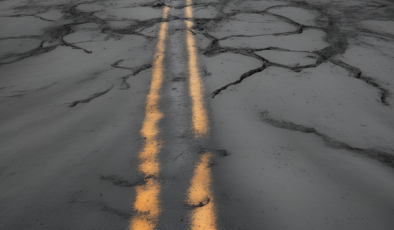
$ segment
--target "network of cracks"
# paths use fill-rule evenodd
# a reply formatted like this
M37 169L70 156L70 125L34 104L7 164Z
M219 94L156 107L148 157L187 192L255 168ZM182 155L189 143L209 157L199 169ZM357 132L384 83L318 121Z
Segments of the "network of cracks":
M266 1L262 3L254 1L196 1L193 6L195 10L195 26L191 31L198 39L200 55L212 57L225 53L232 53L253 58L262 63L259 67L246 71L236 80L225 84L211 93L212 98L221 95L225 96L226 90L233 86L242 84L244 80L273 67L286 69L295 72L300 72L330 63L347 71L350 77L363 82L377 91L378 102L381 106L390 108L391 95L389 84L377 79L373 75L363 72L360 67L347 63L339 57L349 49L349 39L356 41L361 36L393 43L394 34L372 31L364 28L350 29L346 27L350 22L366 20L391 18L394 10L390 5L369 1L354 1L358 4L343 7L339 13L334 11L335 3L319 4L296 1ZM25 5L14 6L11 11L1 15L9 23L20 24L35 21L39 30L29 33L19 33L3 34L0 41L3 46L20 47L1 53L0 67L52 51L61 45L91 55L95 52L83 47L84 43L93 42L98 39L105 40L118 40L127 35L141 36L151 43L156 41L159 24L163 21L160 15L163 7L169 7L173 10L182 11L187 5L174 4L170 1L161 2L121 1L114 3L107 1L80 1L76 3L53 4L45 1L30 1ZM373 158L389 166L394 168L394 152L371 148L359 148L333 138L313 128L272 117L268 111L262 111L263 121L276 127L300 132L316 134L330 147L342 149ZM104 71L97 74L114 69L124 69L130 73L119 77L104 90L93 94L88 97L73 101L68 104L71 109L81 103L87 103L115 89L126 90L130 88L129 78L136 76L142 71L152 68L150 62L132 66L121 65L125 59L116 60ZM269 53L279 56L291 56L294 60L289 62L271 59ZM79 41L72 36L82 31L89 37ZM170 16L166 21L191 20L183 17ZM7 97L19 97L32 92L17 92ZM205 66L200 66L205 77L212 77ZM297 18L288 12L298 12L305 17ZM32 91L39 91L54 85L52 84ZM304 41L305 45L297 44Z

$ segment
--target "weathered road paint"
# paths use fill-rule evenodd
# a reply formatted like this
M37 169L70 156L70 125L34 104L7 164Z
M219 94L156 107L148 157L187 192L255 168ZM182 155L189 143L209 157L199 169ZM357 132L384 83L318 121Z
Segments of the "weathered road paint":
M163 144L159 137L160 131L158 124L164 115L159 107L160 95L164 79L165 68L164 63L164 59L166 48L165 44L168 34L168 22L162 22L160 28L156 50L152 66L152 78L149 92L146 103L145 116L141 131L141 135L144 139L143 146L139 154L140 161L139 170L143 175L145 179L145 183L136 187L136 199L134 205L135 214L130 221L130 230L152 230L157 228L160 215L162 211L160 205L160 195L161 185L158 178L160 171L160 163L158 159L158 155L161 151ZM211 189L211 174L209 163L212 156L211 153L204 153L200 158L194 171L194 174L188 192L186 202L196 208L190 213L192 230L208 229L213 230L217 229L216 224L216 218L214 201ZM190 31L193 26L193 21L186 21L186 40L188 56L189 86L189 90L192 103L192 127L194 135L196 139L208 137L209 133L209 121L205 104L204 95L204 86L199 72L198 61L198 57L194 35ZM186 18L193 19L193 8L190 6L185 8ZM164 6L163 13L163 19L167 19L169 8ZM187 4L192 5L191 0L187 0Z
M195 170L188 193L186 202L195 209L191 213L191 230L217 230L214 200L211 189L211 171L209 165L212 154L210 153L204 153L200 158ZM208 137L209 133L209 121L205 104L204 95L204 86L199 72L198 63L198 55L194 36L190 30L193 28L193 15L192 0L187 0L186 3L189 6L185 8L185 15L190 21L185 21L187 29L186 34L187 47L189 56L189 89L192 102L192 118L194 133L196 138Z
M157 178L160 171L160 164L158 160L158 155L162 147L162 142L158 136L160 132L158 125L163 115L159 107L160 93L163 82L165 69L163 62L166 48L165 44L167 36L168 26L168 22L162 22L160 28L156 50L152 66L152 77L149 94L148 94L146 102L145 117L141 131L140 130L141 135L144 139L144 144L139 154L140 164L139 169L143 175L145 180L145 184L136 187L136 199L134 204L134 208L137 213L131 220L130 229L135 230L151 230L156 228L161 211L159 198L161 185ZM164 6L163 11L163 19L167 19L169 8Z
M187 47L189 56L189 88L190 94L192 101L192 118L194 133L196 137L202 137L208 134L209 130L209 122L206 107L205 109L204 92L204 88L199 71L198 64L198 57L197 53L196 42L193 34L188 30L191 30L193 26L193 21L185 21L187 29L186 34ZM185 8L185 15L187 19L193 20L192 0L187 0L188 7Z
M214 200L211 189L211 169L209 165L212 155L212 154L208 152L200 156L200 160L195 169L194 173L188 193L187 203L191 206L196 208L191 212L191 230L216 230L216 216L215 211Z

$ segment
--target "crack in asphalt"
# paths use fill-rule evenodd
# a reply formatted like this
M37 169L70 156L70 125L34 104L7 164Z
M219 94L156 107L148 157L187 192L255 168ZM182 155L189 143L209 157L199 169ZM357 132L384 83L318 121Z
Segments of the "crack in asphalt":
M223 149L219 149L215 151L212 151L221 157L226 157L231 155L227 150Z
M337 25L335 17L330 15L321 7L315 6L305 3L283 5L273 6L261 11L239 11L228 13L222 13L219 17L212 19L195 19L196 23L194 28L199 32L193 31L193 34L198 33L203 35L211 41L208 47L202 51L202 54L209 57L228 52L249 56L263 62L264 69L258 68L249 71L240 76L239 80L229 83L222 87L216 90L212 94L212 98L230 86L241 83L244 79L271 66L276 67L289 69L296 72L299 72L307 68L316 68L321 64L329 61L337 65L354 74L355 71L360 72L358 68L342 62L333 59L334 56L344 53L348 46L347 35L342 32ZM330 45L320 50L311 52L307 51L297 51L300 52L305 52L318 55L318 60L313 64L301 66L289 66L282 64L272 62L254 53L255 52L265 50L276 50L296 52L279 47L267 47L258 49L242 48L237 48L221 46L219 42L230 38L237 37L277 36L285 36L303 33L306 29L316 29L324 31L326 34L325 41ZM275 16L280 20L296 26L296 30L287 32L258 35L231 35L219 39L207 32L206 24L212 21L220 22L240 13L250 13ZM304 25L284 16L268 12L270 9L286 7L290 6L316 10L328 19L328 25L325 27L312 26ZM388 97L392 94L380 85L373 78L364 76L358 73L354 77L379 90L380 103L385 106L389 106Z
M166 6L170 8L177 9L183 9L187 7L191 7L190 6L194 8L196 8L192 6L203 7L205 8L211 5L218 5L214 3L198 3L186 4L182 4L176 5L174 6L166 3L162 3L162 6Z
M134 73L125 76L121 78L122 82L120 88L122 90L126 90L130 88L130 84L127 81L130 77L138 75L139 73L143 71L151 68L153 66L150 64L143 64L145 65L138 66L134 68L130 68L130 70Z
M81 103L88 103L92 100L96 98L106 94L107 93L112 89L114 85L111 86L111 87L104 91L96 93L92 95L85 99L79 100L73 102L69 105L70 109L71 107L75 107L77 105Z
M54 20L47 19L42 17L35 14L18 14L14 15L6 16L8 17L27 17L31 16L29 17L33 17L49 22L54 22Z
M381 83L371 77L365 76L359 68L338 60L336 56L345 52L348 47L348 35L338 27L335 17L330 15L323 9L304 4L284 5L269 7L262 11L238 11L224 14L223 8L229 2L222 0L218 3L204 3L188 5L174 6L161 2L134 4L128 8L142 7L162 8L166 6L175 9L183 9L190 6L197 6L201 10L211 6L216 7L218 11L218 17L211 19L194 19L196 30L188 29L193 35L202 34L211 41L208 47L201 53L206 56L213 56L228 52L251 57L263 62L259 68L249 70L240 76L238 80L229 83L211 93L213 98L231 86L241 84L245 79L265 70L270 67L276 67L289 69L295 72L299 72L307 68L315 68L326 62L330 62L350 72L353 77L379 90L380 101L382 105L389 106L388 98L391 94L389 90L384 88ZM0 41L7 39L34 38L41 40L40 46L20 54L12 53L0 60L0 66L17 62L30 57L50 52L60 46L64 46L81 50L89 55L93 52L64 39L68 35L77 32L76 26L87 23L93 23L97 24L101 33L116 38L126 35L135 35L143 37L152 42L157 37L144 34L144 30L152 27L162 22L168 22L176 20L191 20L186 18L171 16L167 19L155 18L146 20L126 19L118 20L120 21L136 23L121 29L111 27L108 21L94 15L100 11L84 12L77 9L78 5L100 2L98 1L90 1L72 5L64 4L49 7L37 6L41 14L52 8L61 9L64 14L62 20L70 20L65 24L57 23L43 31L43 35L24 36L0 38ZM279 33L254 35L232 35L218 39L207 32L209 22L219 22L241 13L254 13L274 16L280 21L286 22L296 27L293 31ZM286 36L304 33L308 29L323 30L326 34L325 39L330 46L314 52L289 50L279 47L268 47L252 49L246 48L237 48L221 46L220 41L237 37L280 36ZM314 128L275 118L267 111L263 111L261 115L264 122L274 127L314 135L320 138L327 147L344 150L376 160L394 169L394 157L391 153L372 148L368 149L355 147L345 142L338 140L318 131ZM316 9L328 18L328 25L323 27L304 25L296 22L287 17L268 12L267 10L289 6ZM304 52L320 56L315 63L301 66L293 66L272 62L254 52L269 50L296 52ZM128 70L130 74L120 78L121 82L120 89L129 89L131 85L127 82L130 77L138 75L142 71L152 68L152 64L145 64L135 67L128 67L120 66L124 59L113 62L110 67ZM100 180L107 181L115 186L126 188L143 185L153 176L148 176L143 179L133 182L117 175L100 175ZM71 200L70 204L75 203L91 205L99 210L118 216L126 220L130 220L132 213L113 208L104 203L87 201L81 202ZM73 101L68 107L74 107L81 103L88 103L94 99L107 94L115 85L105 90L95 93L84 99ZM59 20L49 20L35 14L15 14L7 17L34 17L49 22L56 22ZM208 205L211 201L211 197L205 197L202 201L189 207L198 208ZM230 154L225 150L216 150L217 157L225 157ZM185 81L185 77L173 77L171 81ZM210 75L206 68L200 67L205 77ZM218 164L217 163L214 159L210 161L209 168ZM42 90L53 85L48 85L36 90ZM173 160L175 161L184 154L182 153ZM200 153L207 152L204 148ZM381 8L386 6L377 6Z
M74 44L68 42L64 40L64 37L61 38L62 43L66 46L68 46L74 49L79 49L84 51L85 53L90 54L93 52L88 50L87 50Z
M130 182L122 177L112 174L113 175L103 176L105 175L100 175L100 180L109 181L111 181L113 185L120 187L134 187L138 185L142 185L146 183L146 181L142 178L139 180L135 182Z
M43 36L35 35L21 35L23 36L18 36L6 37L0 38L0 41L4 40L15 39L41 39L42 37Z
M144 64L140 66L138 66L134 68L132 68L133 74L133 76L135 76L139 74L141 72L148 69L152 68L152 64L148 63L150 64Z
M109 207L108 205L102 205L102 209L101 210L105 212L110 213L110 214L118 216L124 219L125 220L129 220L132 216L133 215L129 212L131 211L125 211Z
M112 67L117 68L129 70L132 70L132 68L121 66L119 66L119 62L120 63L124 61L124 59L120 59L122 60L119 60L115 62L112 64L111 65Z
M35 56L49 52L55 49L57 47L55 46L42 47L43 41L40 46L41 47L36 48L24 53L18 54L12 54L2 59L2 60L13 59L15 60L5 61L1 62L1 59L0 62L0 66L4 65L9 64L15 63L27 58L34 56Z
M11 57L15 57L15 60L3 62L0 62L0 66L2 65L14 63L30 57L35 56L49 52L57 48L57 46L66 46L70 47L74 49L79 49L84 51L86 53L91 55L92 51L87 50L64 40L64 37L74 32L72 27L77 25L84 24L84 22L77 23L73 22L63 25L55 26L47 28L43 31L45 33L40 36L23 36L8 38L4 39L11 39L30 38L41 39L42 41L40 47L31 50L24 53L18 54L12 54ZM6 56L3 60L7 58Z
M136 35L144 37L150 41L157 38L155 37L146 35L142 33L137 31L143 29L151 27L157 24L165 21L169 21L169 19L165 20L161 18L152 18L154 19L142 20L134 20L132 21L138 24L132 25L128 26L130 27L117 29L108 26L103 28L102 33L110 32L125 35ZM176 19L170 19L173 20L178 20Z
M240 83L245 79L251 76L256 73L261 72L267 68L269 66L264 65L260 67L249 71L245 73L236 81L230 83L216 90L212 93L212 98L213 98L217 95L222 91L226 89L230 86L235 85Z
M208 196L207 198L202 201L201 201L196 205L190 205L191 207L196 208L204 207L204 206L208 205L211 200Z
M125 60L123 59L117 61L110 65L114 68L116 68L129 70L133 73L127 75L123 77L121 77L121 80L122 82L119 89L124 90L126 90L130 88L130 84L127 81L130 77L138 75L141 72L148 69L152 68L152 64L150 63L141 65L133 68L121 66L119 64Z
M19 93L17 94L8 96L4 96L7 97L11 98L14 97L12 98L19 97L23 97L32 93L41 91L49 88L57 84L57 82L55 82L50 84L37 89L29 90L17 91L13 91ZM4 88L6 88L5 86Z
M343 149L363 156L371 158L380 162L394 169L394 152L390 153L375 149L371 148L369 149L365 149L351 146L351 145L328 136L318 131L314 128L301 125L291 122L273 118L268 111L264 111L260 114L262 115L262 120L266 123L278 128L299 132L310 134L314 134L322 139L326 146L336 149Z
M380 100L383 105L388 106L389 106L389 104L387 100L387 98L391 95L389 91L383 87L378 83L377 83L375 79L363 75L361 70L346 63L342 61L334 59L330 59L331 62L347 70L351 73L354 78L359 79L363 81L367 84L379 90Z
M97 207L100 208L99 210L109 213L109 214L117 216L125 220L127 220L131 218L132 217L132 213L131 212L113 208L102 202L87 201L83 201L71 200L73 201L69 201L68 204L74 204L85 205L93 207Z
M0 62L0 66L2 65L14 63L30 57L35 56L52 51L58 46L67 46L76 49L82 50L89 55L93 52L79 46L64 40L64 37L75 32L74 27L78 25L89 23L95 23L101 28L101 32L111 37L117 37L113 34L125 35L126 34L130 35L132 34L144 37L151 40L156 38L138 32L137 30L144 27L149 27L161 22L162 22L162 18L151 19L142 21L140 20L131 20L137 23L136 25L132 25L125 29L116 29L109 26L107 21L94 15L95 11L91 12L84 12L77 9L77 7L83 4L96 3L101 1L90 1L88 2L82 2L73 5L67 4L63 4L48 6L37 6L31 5L14 7L15 10L35 9L39 12L35 14L23 14L8 15L7 17L26 17L33 16L49 22L57 22L54 20L49 20L37 15L37 14L44 13L52 9L60 9L64 15L61 20L72 21L65 24L61 23L45 29L44 30L42 35L26 36L20 36L0 38L0 40L27 38L33 38L42 40L42 43L40 47L33 49L24 53L10 55L2 58L4 60L11 58L13 60ZM134 7L157 7L156 3L151 3L145 4L134 4ZM176 18L172 20L178 20Z

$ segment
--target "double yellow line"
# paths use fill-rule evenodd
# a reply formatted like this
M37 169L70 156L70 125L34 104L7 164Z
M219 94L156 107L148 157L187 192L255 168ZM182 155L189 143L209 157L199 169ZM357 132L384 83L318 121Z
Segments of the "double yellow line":
M163 144L159 137L159 123L162 117L164 116L159 107L160 93L163 83L165 70L164 62L168 25L169 22L162 22L160 28L158 36L158 41L152 67L152 78L149 93L146 100L145 117L141 131L141 135L144 139L143 147L139 153L140 162L139 171L144 175L145 183L136 187L136 199L134 205L136 215L131 218L130 225L130 229L135 230L151 230L156 229L159 219L160 214L162 211L160 205L160 191L161 187L158 177L160 170L160 164L158 158L160 152ZM197 165L187 194L186 203L196 208L190 213L191 225L192 230L208 229L211 230L216 230L216 220L214 203L211 188L211 174L209 166L210 159L212 155L208 152L201 156ZM209 132L209 122L204 100L204 87L199 73L197 52L195 39L193 35L190 31L193 26L193 17L192 0L186 0L185 14L187 19L186 24L187 31L186 40L189 59L188 63L189 75L189 90L192 102L192 119L194 135L196 139L206 137ZM163 16L164 21L168 18L169 7L163 7Z

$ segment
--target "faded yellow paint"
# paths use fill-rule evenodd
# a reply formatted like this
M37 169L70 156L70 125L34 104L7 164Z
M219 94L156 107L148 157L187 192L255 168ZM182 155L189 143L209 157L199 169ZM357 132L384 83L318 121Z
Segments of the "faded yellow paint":
M163 82L165 69L163 63L165 52L165 45L168 28L168 22L162 22L160 27L158 43L157 44L152 67L152 78L149 93L146 100L145 117L140 133L144 140L144 144L139 154L140 164L139 169L144 176L145 180L145 184L136 187L136 199L134 204L134 208L137 213L131 220L129 229L136 230L152 230L156 228L161 211L159 198L161 186L157 178L160 171L160 164L157 157L161 150L162 146L162 142L158 137L160 130L158 125L163 115L159 108L160 92ZM163 19L167 19L169 8L164 6L163 13Z
M195 169L194 173L188 193L187 203L190 205L195 207L191 214L191 230L216 230L216 216L215 211L214 200L211 189L211 171L209 165L210 160L213 154L210 153L206 153L200 156L200 160Z
M211 171L209 165L212 154L210 153L206 153L201 156L195 169L191 184L189 188L186 202L195 208L191 213L191 230L217 230L216 222L215 205L213 195L211 189ZM193 15L192 0L186 0L185 17L189 19L185 22L187 29L186 39L189 57L189 89L192 102L192 118L194 133L197 138L202 137L207 137L209 133L209 121L204 99L204 86L199 72L198 63L198 55L194 36L191 31L193 27Z
M163 11L163 13L162 18L166 20L168 17L168 13L170 9L170 7L164 6Z
M186 8L185 6L185 17L189 19L193 18L193 11L192 6L187 6ZM187 5L190 5L191 3L192 2L190 1L186 1L189 2L190 2L190 3L187 3Z
M204 90L204 86L201 79L198 66L198 59L195 39L193 34L189 31L187 31L186 39L187 43L187 47L189 56L189 88L190 94L192 101L192 117L193 127L194 133L196 137L202 137L207 135L209 131L209 122L206 107L205 109ZM193 23L190 21L186 21L186 25L188 30L192 29ZM191 17L193 16L191 8L187 7L186 9L190 9L190 11L186 10L186 15Z

